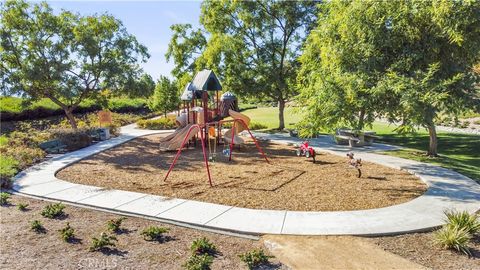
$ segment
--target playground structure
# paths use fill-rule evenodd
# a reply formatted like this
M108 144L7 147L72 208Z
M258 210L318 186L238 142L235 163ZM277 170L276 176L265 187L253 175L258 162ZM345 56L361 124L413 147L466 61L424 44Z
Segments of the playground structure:
M230 92L225 93L219 98L219 92L223 89L214 72L210 70L203 70L196 74L192 82L187 84L181 97L183 103L183 107L179 112L176 118L176 122L179 127L176 131L161 140L160 145L160 150L165 151L177 151L172 163L164 179L165 182L174 167L185 146L192 143L196 146L199 140L202 148L203 157L210 186L213 186L209 166L209 160L214 161L216 153L216 146L222 144L229 145L227 151L229 161L232 161L232 155L235 145L240 145L244 143L243 139L239 137L239 133L246 130L255 144L257 149L268 164L270 162L248 127L250 119L245 115L238 112L238 105L236 97ZM222 134L222 127L227 123L231 123L232 127ZM211 151L211 145L212 139L215 151L214 155L210 157ZM207 143L209 152L208 159L206 149ZM233 118L230 120L224 120L229 116Z

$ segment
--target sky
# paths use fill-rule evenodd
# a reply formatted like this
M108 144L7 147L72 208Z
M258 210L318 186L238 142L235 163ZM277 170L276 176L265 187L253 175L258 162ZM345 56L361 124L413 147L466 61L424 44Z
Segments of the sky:
M199 26L200 7L201 1L92 1L46 1L56 12L62 9L79 13L82 15L91 15L97 13L108 13L121 20L129 33L135 35L138 41L147 47L151 56L146 63L142 64L143 69L156 80L161 75L171 77L170 73L173 68L173 59L167 64L165 56L172 33L169 27L173 24L182 23L191 23L195 28Z

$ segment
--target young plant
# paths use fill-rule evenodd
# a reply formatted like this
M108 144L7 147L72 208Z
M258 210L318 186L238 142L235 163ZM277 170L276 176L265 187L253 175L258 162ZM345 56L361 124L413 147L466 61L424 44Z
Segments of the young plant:
M31 222L31 230L37 233L44 233L45 231L45 229L42 224L39 220L35 220Z
M0 195L0 205L4 206L5 205L9 205L10 203L9 198L10 200L10 194L6 192L1 192Z
M20 203L17 205L17 209L21 211L26 211L28 206L30 205L26 203Z
M434 234L435 242L440 245L444 248L453 249L466 254L470 256L471 254L469 249L468 244L471 239L471 236L465 228L460 228L456 226L451 226L445 225L438 231Z
M106 234L108 233L102 232L99 238L93 237L92 236L92 241L91 245L89 249L90 252L97 251L104 249L108 247L114 247L116 246L115 242L117 241L117 237L113 236Z
M147 242L148 241L159 241L159 242L163 241L164 237L163 234L168 232L170 230L169 229L164 227L150 226L142 231L141 234Z
M199 255L195 254L191 256L190 256L186 263L182 266L186 269L189 270L209 270L211 265L213 262L213 256L212 256L208 254Z
M54 219L54 218L58 218L64 215L63 209L66 207L61 203L56 203L54 204L50 204L48 205L42 210L41 215L47 218Z
M446 212L445 212L447 224L448 226L457 227L461 229L465 229L470 235L474 235L480 231L480 222L477 214L472 214L470 215L467 211L459 212L452 211L448 211Z
M109 231L116 233L118 233L122 231L121 226L122 222L127 218L125 217L121 217L121 218L109 220L107 223L107 227Z
M261 265L267 264L269 259L274 257L266 255L262 249L259 250L253 250L239 255L240 259L247 265L248 269L253 269Z
M212 243L205 237L202 238L198 239L197 239L192 242L191 248L192 254L198 254L196 255L204 254L208 254L212 255L216 253L217 251L216 246Z
M60 230L59 230L61 237L65 242L69 242L74 239L75 235L74 234L74 229L70 226L68 222L67 221L66 227L65 227Z

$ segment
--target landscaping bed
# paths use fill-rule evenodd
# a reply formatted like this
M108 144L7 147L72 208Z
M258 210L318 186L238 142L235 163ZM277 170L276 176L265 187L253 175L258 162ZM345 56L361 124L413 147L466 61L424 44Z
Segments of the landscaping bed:
M195 149L191 148L184 151L167 181L162 181L176 152L159 152L159 140L163 135L151 135L136 139L78 162L58 172L57 177L66 181L116 189L133 191L186 199L190 199L249 208L306 211L328 211L370 209L389 206L406 202L421 195L426 189L426 185L416 177L404 171L397 170L364 161L362 178L357 178L357 171L347 166L347 158L319 152L315 165L310 159L295 156L295 147L268 142L260 142L271 162L271 166L263 160L252 142L248 142L243 148L234 150L232 163L222 153L223 147L218 145L217 161L210 166L214 187L209 186L200 146Z
M427 232L425 233L419 233L407 234L396 236L391 236L371 238L366 238L367 240L376 244L385 250L427 267L434 269L480 269L480 238L478 235L473 238L470 244L471 257L456 251L443 249L437 244L434 243L434 232Z
M261 243L257 241L205 232L161 223L145 219L129 217L122 222L123 231L115 235L118 240L115 247L109 250L94 252L89 252L92 237L96 237L107 230L107 221L118 218L122 216L87 209L68 206L64 210L66 215L59 219L49 219L41 216L40 213L48 203L43 201L16 196L12 196L10 206L0 206L0 242L0 254L0 269L182 269L184 264L191 255L190 246L195 239L205 237L216 246L218 251L213 260L212 269L247 269L245 265L240 259L238 255L254 249L264 249ZM165 227L171 230L166 235L165 241L145 241L139 232L151 225ZM64 242L60 237L59 230L65 227L67 221L75 231L75 240L71 242ZM30 223L34 220L39 220L47 230L43 233L36 233L30 229ZM272 269L286 269L275 259L270 259ZM20 203L28 203L27 211L22 212L15 207Z

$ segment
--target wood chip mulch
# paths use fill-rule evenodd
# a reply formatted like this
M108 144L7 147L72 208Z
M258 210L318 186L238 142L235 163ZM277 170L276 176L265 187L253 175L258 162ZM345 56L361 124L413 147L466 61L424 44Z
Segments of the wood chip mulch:
M163 180L176 152L161 152L158 147L160 138L165 135L151 135L136 139L78 162L58 172L57 177L72 182L116 189L133 191L186 199L190 199L249 208L306 211L328 211L370 209L389 206L406 202L425 193L426 185L416 177L404 171L397 170L364 161L361 178L357 178L357 171L348 166L347 158L319 152L315 165L310 159L295 156L295 147L265 141L260 143L272 164L267 164L259 154L253 143L249 142L239 149L235 148L232 163L222 154L223 146L217 146L217 162L209 163L214 187L209 186L202 153L200 146L184 150L167 181Z

